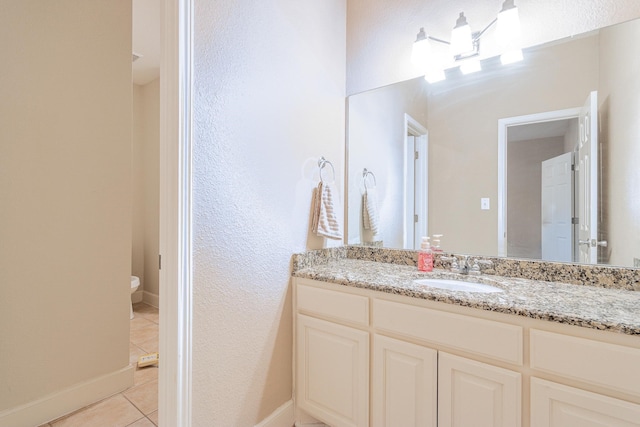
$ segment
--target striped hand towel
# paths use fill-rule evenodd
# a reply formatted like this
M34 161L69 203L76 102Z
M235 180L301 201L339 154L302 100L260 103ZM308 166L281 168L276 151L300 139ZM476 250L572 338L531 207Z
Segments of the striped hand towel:
M373 235L378 234L379 228L379 220L377 195L377 191L375 187L365 189L363 196L363 221L364 229L372 231Z
M313 198L313 207L312 230L317 236L338 240L343 238L342 232L334 204L337 200L335 188L330 184L320 182L314 191Z

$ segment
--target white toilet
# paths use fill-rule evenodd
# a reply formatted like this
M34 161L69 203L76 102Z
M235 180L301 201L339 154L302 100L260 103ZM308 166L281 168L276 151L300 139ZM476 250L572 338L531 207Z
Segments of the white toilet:
M138 288L140 284L140 282L139 278L135 276L131 276L131 294L133 294ZM130 319L134 319L134 314L132 304L132 302L130 302Z

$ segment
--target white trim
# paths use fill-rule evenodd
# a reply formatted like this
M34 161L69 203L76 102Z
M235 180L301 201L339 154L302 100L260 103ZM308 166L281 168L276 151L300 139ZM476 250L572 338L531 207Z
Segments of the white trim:
M150 305L154 307L159 308L159 295L154 294L147 291L143 291L143 293L142 302L146 304Z
M138 290L131 294L131 302L135 304L135 303L139 303L143 301L144 297L145 291L141 290Z
M507 256L506 251L506 240L507 220L506 203L507 143L507 131L508 127L522 125L575 118L579 117L581 107L546 112L500 119L498 121L498 205L497 209L498 213L498 256L502 257Z
M159 373L159 425L182 427L191 427L191 315L192 311L191 270L191 124L193 0L164 0L161 49L160 110L160 249L162 256L162 268L160 272L160 330L159 349L163 359Z
M134 381L134 366L130 365L124 368L72 386L36 400L0 413L0 427L11 427L23 425L41 425L111 396L132 386Z
M293 400L289 400L279 407L274 412L261 422L254 427L291 427L295 421Z

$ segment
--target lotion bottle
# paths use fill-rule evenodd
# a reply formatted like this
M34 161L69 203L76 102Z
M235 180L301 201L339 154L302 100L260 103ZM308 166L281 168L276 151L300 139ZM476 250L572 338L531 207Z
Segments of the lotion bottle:
M424 272L431 272L433 269L433 253L430 244L429 237L423 237L422 240L420 250L418 254L418 270Z
M435 255L443 252L440 245L443 234L434 234L433 237L433 243L432 250L434 254Z

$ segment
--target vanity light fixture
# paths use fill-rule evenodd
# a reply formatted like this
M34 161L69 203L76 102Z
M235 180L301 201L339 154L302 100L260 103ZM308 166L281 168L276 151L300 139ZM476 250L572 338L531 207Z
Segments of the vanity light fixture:
M518 10L513 0L504 0L502 7L496 18L491 21L484 29L478 32L472 32L465 15L461 12L452 31L451 42L428 35L423 28L420 28L413 46L411 59L414 65L425 72L425 77L430 83L444 79L444 69L453 66L459 66L461 71L465 74L482 70L479 59L480 51L480 40L487 30L497 23L496 34L500 49L504 52L501 56L501 63L505 65L522 60L520 25ZM449 56L440 54L431 46L431 41L443 44L449 45ZM434 80L434 76L442 77Z

